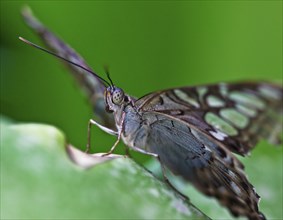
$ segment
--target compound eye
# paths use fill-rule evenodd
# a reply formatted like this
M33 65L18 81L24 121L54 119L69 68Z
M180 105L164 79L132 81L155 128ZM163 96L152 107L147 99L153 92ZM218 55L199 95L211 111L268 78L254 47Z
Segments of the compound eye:
M123 90L119 88L115 88L114 92L112 94L112 99L113 103L118 105L122 103L120 102L122 102L124 98L124 94Z

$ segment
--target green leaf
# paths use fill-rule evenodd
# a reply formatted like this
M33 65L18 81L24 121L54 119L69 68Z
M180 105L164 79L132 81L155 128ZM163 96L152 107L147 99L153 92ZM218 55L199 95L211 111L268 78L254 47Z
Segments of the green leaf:
M104 159L99 155L88 155L70 146L66 146L66 140L63 133L53 126L38 124L12 124L8 120L1 118L1 175L2 179L1 186L1 219L57 219L61 218L70 219L98 219L105 218L110 219L114 218L125 219L208 219L188 202L185 202L180 198L169 188L132 160L123 156L112 155Z

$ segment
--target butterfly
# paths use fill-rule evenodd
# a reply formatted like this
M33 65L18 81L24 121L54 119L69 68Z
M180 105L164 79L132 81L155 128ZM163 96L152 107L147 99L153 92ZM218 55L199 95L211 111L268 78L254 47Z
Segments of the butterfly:
M282 118L282 106L283 90L280 86L266 82L247 82L225 83L168 89L150 93L140 98L135 98L127 94L113 83L108 74L108 81L95 74L80 56L39 22L28 9L24 9L23 15L27 24L38 33L47 45L58 54L47 52L68 61L67 65L86 91L93 105L94 111L104 125L90 119L89 130L93 123L109 134L118 136L117 140L108 153L112 152L121 139L128 148L157 158L163 166L191 183L200 191L208 196L214 197L235 216L245 216L250 219L265 219L264 215L258 209L259 197L253 186L248 180L244 172L244 166L234 154L246 156L261 139L267 139L271 144L281 144ZM21 39L34 46L39 47L25 40Z

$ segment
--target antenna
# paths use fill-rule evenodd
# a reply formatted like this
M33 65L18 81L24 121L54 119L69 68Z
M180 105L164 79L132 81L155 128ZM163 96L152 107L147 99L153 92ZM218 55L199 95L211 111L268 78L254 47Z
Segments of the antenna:
M97 75L97 74L90 70L82 66L67 59L58 55L58 54L52 52L33 43L21 37L18 38L25 43L38 49L43 51L56 57L65 61L66 62L67 62L84 70L90 73L101 80L103 82L104 86L111 86L111 84L101 77Z
M105 65L104 68L105 71L108 79L109 80L112 87L114 87L114 84L110 76L109 69L107 65Z

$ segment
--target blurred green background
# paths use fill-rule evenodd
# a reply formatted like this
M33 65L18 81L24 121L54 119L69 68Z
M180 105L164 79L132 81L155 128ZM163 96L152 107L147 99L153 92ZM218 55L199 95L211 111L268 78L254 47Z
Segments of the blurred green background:
M172 87L248 79L278 81L282 83L282 1L144 1L1 1L1 113L20 122L39 122L55 125L64 131L69 141L74 145L83 149L86 144L86 130L88 121L92 114L90 105L70 74L55 58L31 48L18 40L18 35L42 45L36 35L23 23L20 13L22 6L29 5L37 17L48 27L84 57L89 65L102 76L104 76L103 65L108 64L114 83L130 94L138 97L152 91ZM255 155L274 156L274 167L269 164L275 173L269 177L274 179L275 184L282 196L282 152L264 143L256 150ZM105 152L111 147L115 139L94 128L95 150ZM252 173L264 165L253 157L245 161L249 173L249 167L256 167L248 174L253 178L265 178ZM278 208L277 216L281 213ZM125 151L120 147L120 152Z

